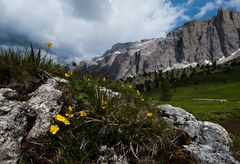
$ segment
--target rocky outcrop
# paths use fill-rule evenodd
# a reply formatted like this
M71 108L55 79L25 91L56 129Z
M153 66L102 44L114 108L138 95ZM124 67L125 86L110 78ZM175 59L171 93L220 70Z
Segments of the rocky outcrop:
M197 163L206 163L210 164L223 163L228 163L239 164L239 162L235 160L230 151L230 147L232 142L226 130L221 126L217 124L210 122L204 121L204 122L196 120L196 118L191 114L180 108L169 105L163 105L159 107L162 112L162 114L166 120L173 124L175 127L183 129L186 132L191 136L192 140L191 144L187 145L184 145L184 148Z
M167 34L166 38L144 40L137 42L120 43L113 45L111 49L106 51L102 57L95 58L90 61L82 61L78 66L83 70L92 73L99 73L109 77L112 79L118 79L136 75L137 74L147 72L152 72L160 70L165 70L172 67L184 66L197 63L200 64L208 64L230 56L240 48L240 15L235 11L230 11L226 8L221 8L218 12L217 16L211 18L211 19L203 21L191 21L185 24L180 28L178 28L174 31Z
M49 128L53 115L59 112L61 108L61 103L58 103L59 98L62 96L62 92L56 88L59 82L66 82L65 80L56 78L51 78L53 79L48 79L47 83L42 85L34 92L30 94L31 98L27 101L19 102L21 101L11 100L12 97L17 95L16 91L8 88L4 88L0 89L0 152L0 164L10 164L17 163L18 158L21 153L21 142L26 136L26 140L34 140L46 134ZM30 124L28 120L34 120Z

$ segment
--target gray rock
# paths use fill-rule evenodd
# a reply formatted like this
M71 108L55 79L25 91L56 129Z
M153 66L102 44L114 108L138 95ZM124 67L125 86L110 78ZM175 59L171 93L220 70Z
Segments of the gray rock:
M238 160L235 160L230 151L230 147L232 142L227 132L223 127L218 124L206 121L204 122L196 120L196 119L193 115L178 107L174 107L170 105L163 105L159 107L162 110L166 120L171 121L173 125L184 130L186 132L192 137L192 142L188 145L184 145L185 150L190 153L193 158L199 163L206 163L210 164L223 163L232 163L239 164Z
M118 156L114 150L113 148L107 148L107 146L101 146L101 156L98 158L97 163L106 164L110 164L108 163L115 164L127 164L129 163L126 157L122 156Z
M23 137L24 133L24 129L26 128L27 123L27 119L24 110L25 103L21 102L4 100L0 100L0 152L0 163L3 164L8 164L16 163L21 152L21 141Z
M18 94L17 93L16 91L9 88L1 88L0 91L0 100L2 100L9 97L12 97Z
M4 88L0 89L0 152L0 164L8 164L17 163L19 156L21 153L21 144L23 137L27 136L26 139L29 140L34 140L39 137L43 136L48 132L49 128L52 118L52 116L59 112L61 108L61 103L57 102L62 95L62 92L56 88L59 82L66 82L65 80L57 78L53 78L48 80L46 84L41 85L36 91L30 94L31 98L27 101L23 102L8 100L7 97L11 97L17 95L16 91L8 88ZM28 127L28 117L37 117L32 127L29 132L27 131Z
M107 96L114 98L119 97L122 95L118 92L115 92L110 89L108 89L104 87L99 86L101 87L99 87L100 92L106 94L106 96Z
M54 79L48 79L47 83L39 87L32 95L32 96L27 103L28 103L29 108L34 111L37 115L37 117L34 125L31 130L28 134L27 139L30 140L34 140L45 135L46 131L49 127L51 123L53 116L60 112L62 104L57 102L60 98L62 95L62 91L59 90L55 88L57 85L57 81Z
M113 45L111 49L106 51L102 57L95 58L90 61L81 61L78 67L84 71L91 73L97 73L105 75L112 79L126 79L127 77L134 76L140 73L151 72L167 69L183 63L185 65L194 63L205 64L216 62L224 57L228 57L229 56L240 48L240 14L234 11L228 11L227 8L220 8L217 15L208 20L202 21L191 21L185 24L180 28L178 28L174 31L167 34L166 38L161 38L145 40L138 42L118 43Z

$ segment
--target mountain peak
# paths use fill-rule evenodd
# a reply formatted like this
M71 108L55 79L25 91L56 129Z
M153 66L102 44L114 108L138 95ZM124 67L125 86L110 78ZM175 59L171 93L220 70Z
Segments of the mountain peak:
M217 16L216 17L221 19L222 21L226 20L224 21L230 20L230 13L227 7L223 7L219 8L219 9L217 13Z
M164 39L162 38L147 40L140 42L133 42L117 44L113 46L111 50L106 51L101 60L86 62L87 63L81 62L80 67L84 70L91 73L99 73L114 79L124 79L130 76L134 76L140 73L151 72L162 70L167 70L171 68L177 68L184 67L188 65L199 64L201 65L216 62L223 58L230 56L240 48L240 14L234 11L230 11L225 7L219 9L216 16L204 21L191 21L178 28L174 31L169 33Z

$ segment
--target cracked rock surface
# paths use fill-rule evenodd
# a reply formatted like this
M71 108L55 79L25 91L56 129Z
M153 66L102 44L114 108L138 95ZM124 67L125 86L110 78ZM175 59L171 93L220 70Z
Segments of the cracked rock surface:
M67 82L63 79L57 78L51 78L44 84L40 86L37 90L30 94L30 100L21 102L7 99L17 95L16 91L9 88L1 88L0 91L0 164L8 164L17 163L19 156L21 153L21 142L25 135L27 140L34 140L46 134L48 130L52 120L52 116L60 112L61 108L61 103L58 103L58 101L62 95L62 91L61 91L56 88L59 82ZM29 132L27 131L28 121L28 117L32 117L36 118Z
M192 142L188 145L184 145L185 150L199 163L206 163L210 164L225 163L240 164L232 155L230 148L232 142L227 132L223 127L218 124L206 121L198 121L193 115L178 107L174 107L170 105L163 105L158 107L163 111L163 115L166 120L172 123L175 127L183 129L186 132L192 137Z

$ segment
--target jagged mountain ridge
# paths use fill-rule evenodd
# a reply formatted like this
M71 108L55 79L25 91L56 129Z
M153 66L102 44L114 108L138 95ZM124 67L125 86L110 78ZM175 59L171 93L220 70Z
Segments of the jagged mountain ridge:
M90 73L97 73L105 75L112 79L120 79L146 72L152 72L162 70L166 70L173 67L182 67L190 65L205 64L216 62L230 56L240 48L240 14L235 11L230 11L226 8L220 8L216 16L213 17L208 20L200 21L190 21L174 31L167 34L166 38L160 38L144 40L138 42L118 43L113 45L111 49L106 51L102 57L95 58L90 61L84 61L80 62L79 66L81 69Z

